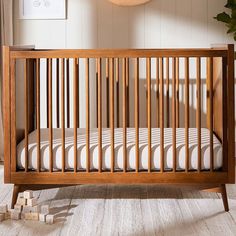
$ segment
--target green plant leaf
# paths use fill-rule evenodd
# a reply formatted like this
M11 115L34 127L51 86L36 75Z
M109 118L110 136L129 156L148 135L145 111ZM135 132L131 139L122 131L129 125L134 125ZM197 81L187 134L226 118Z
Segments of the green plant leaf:
M213 17L219 21L226 23L230 23L231 22L231 18L227 13L223 12L219 14L215 17Z
M226 5L224 6L227 8L232 9L236 9L236 0L228 0Z

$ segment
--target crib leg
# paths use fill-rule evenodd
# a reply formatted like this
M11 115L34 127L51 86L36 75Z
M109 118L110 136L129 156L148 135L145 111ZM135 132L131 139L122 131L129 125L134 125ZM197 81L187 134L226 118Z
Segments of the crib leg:
M218 187L206 189L202 190L204 191L211 192L220 193L222 197L224 208L227 213L229 210L228 199L227 195L226 186L225 184L222 184Z
M14 208L14 204L15 205L17 200L18 194L19 193L21 188L20 189L20 185L14 185L13 190L13 192L11 204L11 208Z

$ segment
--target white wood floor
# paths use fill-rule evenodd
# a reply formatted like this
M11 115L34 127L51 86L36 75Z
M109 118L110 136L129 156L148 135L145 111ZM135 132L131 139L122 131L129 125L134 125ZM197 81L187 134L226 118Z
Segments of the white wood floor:
M31 235L66 235L70 236L77 235L141 235L169 235L173 236L178 235L228 235L236 235L236 185L227 186L229 198L230 212L228 213L224 212L221 198L218 194L201 192L192 189L172 187L156 186L111 186L103 185L101 186L83 186L60 188L34 192L39 198L39 202L49 203L51 207L56 215L56 222L52 225L47 225L39 222L31 221L14 221L8 220L0 223L0 235L20 235L24 236ZM12 192L12 185L3 185L3 166L0 164L0 203L10 203Z

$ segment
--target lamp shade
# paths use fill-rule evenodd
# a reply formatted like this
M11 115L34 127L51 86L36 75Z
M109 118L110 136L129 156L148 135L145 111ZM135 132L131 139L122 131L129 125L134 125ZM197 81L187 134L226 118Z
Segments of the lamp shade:
M122 6L134 6L144 4L152 0L108 0L111 2L117 5Z

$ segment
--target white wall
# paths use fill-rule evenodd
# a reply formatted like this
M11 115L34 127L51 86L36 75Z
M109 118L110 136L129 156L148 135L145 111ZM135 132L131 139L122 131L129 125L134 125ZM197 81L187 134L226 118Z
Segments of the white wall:
M15 11L14 44L27 44L34 45L38 48L157 48L190 47L208 47L212 44L233 43L232 37L226 35L226 27L212 18L224 9L225 0L153 0L148 4L135 7L120 7L113 5L107 0L68 0L68 16L66 20L18 20L18 0L15 0ZM81 86L82 101L85 99L83 91L84 83ZM83 117L81 117L82 122L83 124Z

